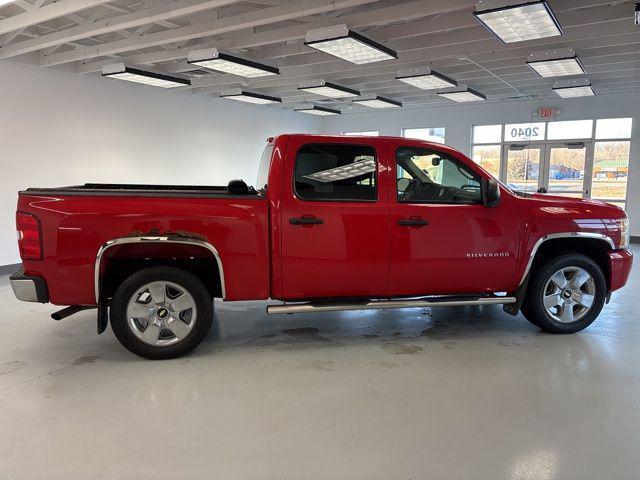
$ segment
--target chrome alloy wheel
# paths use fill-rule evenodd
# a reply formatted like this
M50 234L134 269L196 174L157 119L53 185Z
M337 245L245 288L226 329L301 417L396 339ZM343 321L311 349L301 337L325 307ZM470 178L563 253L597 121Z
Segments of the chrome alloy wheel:
M585 270L578 267L565 267L553 274L546 284L543 296L544 307L551 318L562 323L571 323L581 320L591 309L595 300L596 288L594 278Z
M175 283L163 281L155 281L142 286L130 297L127 307L127 324L132 333L143 342L149 345L162 347L176 344L188 336L192 331L197 319L197 307L194 298L186 289Z

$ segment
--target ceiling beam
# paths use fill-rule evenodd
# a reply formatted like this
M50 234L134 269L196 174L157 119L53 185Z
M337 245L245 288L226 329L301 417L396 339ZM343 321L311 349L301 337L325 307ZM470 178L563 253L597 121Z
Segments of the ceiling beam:
M110 42L93 47L78 48L72 51L51 55L40 55L40 66L48 66L61 64L146 48L208 36L217 35L270 24L316 14L372 3L378 0L293 0L287 2L282 6L271 7L252 11L247 13L219 19L210 19L187 26L155 33L144 35L135 40L125 40Z
M138 27L164 21L183 16L190 15L227 5L237 3L242 0L165 0L150 8L137 11L114 17L84 23L77 26L41 36L0 49L0 58L8 58L23 54L56 46L86 38Z
M376 38L384 36L400 53L404 52L399 61L373 65L355 66L307 48L300 44L271 46L250 53L257 58L278 57L282 55L301 53L306 54L286 58L279 62L282 75L265 83L258 80L254 82L231 76L223 76L193 80L194 87L215 86L219 85L224 87L207 89L203 93L214 93L230 86L249 85L254 88L259 88L290 84L317 76L329 77L355 74L360 75L374 74L385 70L389 72L422 64L433 65L435 60L461 56L472 56L477 61L482 58L490 60L494 57L516 57L523 64L532 47L537 48L543 47L554 48L571 45L557 44L558 40L579 41L581 46L595 35L602 44L616 45L607 35L612 32L637 32L632 24L628 24L628 10L619 7L593 12L577 11L564 16L568 36L535 42L529 47L510 46L496 51L497 41L474 21L471 29L460 20L458 25L453 21L447 21L445 14L439 17L443 22L435 22L430 18L405 24L400 28L393 26L376 31ZM448 30L447 35L428 35L438 31L440 24ZM393 34L405 37L414 37L420 33L424 35L408 40L394 40ZM466 14L457 16L466 20ZM174 71L185 71L184 67ZM613 28L609 22L616 22Z
M0 20L0 35L31 26L99 5L107 2L109 0L61 0L39 8L35 8L20 14Z
M186 58L190 50L206 48L217 48L234 50L251 48L299 40L303 39L309 29L324 25L322 21L312 24L274 29L257 33L238 32L220 40L211 40L192 45L187 48L178 48L165 51L130 55L118 60L129 65L146 65ZM429 8L425 8L424 0L414 1L399 5L378 7L374 4L364 12L356 13L350 13L340 18L340 23L345 23L354 28L360 29L373 26L388 25L392 23L415 20L424 17L458 11L465 9L472 10L473 0L440 0L430 3ZM100 71L105 64L105 61L81 62L78 68L79 73L91 73ZM289 54L286 50L288 46L274 48L273 53L267 52L256 58L277 58L280 53ZM310 51L303 46L298 44L290 46L295 52ZM463 25L477 24L475 19L470 15L463 21ZM445 25L452 21L441 16Z
M460 11L450 12L438 15L436 22L433 15L415 20L408 20L418 5L412 3L409 9L405 8L389 7L384 8L386 15L377 15L373 17L368 13L366 24L355 24L363 14L352 17L349 24L356 28L360 28L370 26L371 22L376 22L376 27L385 27L373 33L376 41L383 42L395 42L429 34L442 33L450 34L450 31L480 27L474 17L470 15L461 15ZM273 46L266 46L254 49L250 53L253 58L274 60L282 59L278 65L285 68L292 61L297 64L295 60L288 58L300 55L310 55L317 61L323 57L327 61L335 60L335 58L324 55L304 45L303 41L292 43L279 43ZM167 65L162 68L166 72L176 73L193 70L193 66L189 66L185 61L178 65ZM302 35L299 39L303 39L309 26L297 30ZM393 43L395 49L402 48L402 43ZM420 14L424 14L423 5L419 7ZM389 26L383 26L382 21L389 23ZM303 57L297 57L298 63ZM487 39L490 34L486 34ZM249 48L245 46L241 48Z
M414 66L421 63L427 66L433 65L435 60L448 58L469 57L477 61L476 56L508 55L512 57L520 57L520 62L524 65L527 55L533 50L542 47L546 49L570 47L574 45L582 45L578 52L579 57L581 48L586 48L588 42L595 47L594 42L601 45L608 40L607 36L614 32L623 34L637 32L632 22L628 22L628 18L613 21L614 27L606 23L598 23L587 28L579 28L575 26L565 29L569 32L563 37L555 37L544 40L538 40L534 46L506 46L496 51L496 41L481 31L476 38L472 35L466 36L466 30L452 32L446 35L426 35L418 39L414 39L403 47L409 50L398 49L399 56L398 60L376 64L353 65L320 53L313 57L306 55L294 62L287 62L287 66L280 66L281 74L278 78L248 81L238 77L224 76L194 79L192 83L193 88L210 87L204 89L204 93L215 93L231 86L248 85L252 88L267 88L285 84L290 84L320 76L331 79L345 78L393 71ZM612 35L610 44L615 44L616 35Z
M434 91L425 91L414 89L400 83L396 83L376 88L375 93L406 102L412 102L416 99L431 96L438 99ZM592 84L596 90L617 85L624 86L640 84L640 78L633 76L633 68L629 69L614 70L617 78L613 78L606 72L593 75ZM289 104L319 103L323 105L334 106L350 105L347 101L321 99L325 101L320 102L321 98L307 93L293 90L288 92L276 91L263 91L267 94L281 96L284 103ZM514 84L518 86L518 90L521 94L525 95L534 90L543 91L550 91L554 84L553 79L532 78L524 78L518 81L514 80ZM478 83L478 90L488 96L495 97L506 91L509 97L514 95L513 89L499 82L494 78L488 77L485 81Z

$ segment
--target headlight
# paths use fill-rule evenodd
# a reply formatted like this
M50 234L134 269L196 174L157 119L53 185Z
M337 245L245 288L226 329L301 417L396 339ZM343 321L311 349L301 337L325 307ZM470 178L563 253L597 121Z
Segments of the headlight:
M630 233L629 218L624 218L619 220L620 224L620 243L618 248L623 249L627 249L630 244Z

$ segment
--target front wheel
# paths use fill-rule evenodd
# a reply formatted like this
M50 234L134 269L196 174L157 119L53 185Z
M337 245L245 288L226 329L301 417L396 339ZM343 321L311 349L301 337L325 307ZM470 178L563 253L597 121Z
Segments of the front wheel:
M173 267L152 267L137 272L125 280L116 291L111 304L111 323L114 333L123 346L133 353L148 359L165 359L179 357L191 351L199 345L208 333L213 321L213 301L203 284L194 276L187 272Z
M522 311L526 318L535 325L550 333L572 333L580 331L587 327L596 319L603 307L607 291L606 280L600 267L589 257L579 254L565 254L551 260L536 271L531 279L524 307Z

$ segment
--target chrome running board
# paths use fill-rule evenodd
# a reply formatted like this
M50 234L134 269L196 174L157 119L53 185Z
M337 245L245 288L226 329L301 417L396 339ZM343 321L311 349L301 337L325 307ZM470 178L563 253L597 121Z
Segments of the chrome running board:
M271 305L267 307L267 314L283 314L344 311L359 310L406 308L444 307L467 306L490 305L503 305L516 303L516 298L507 296L501 297L432 297L409 299L381 300L371 300L360 303L299 303L276 305Z

